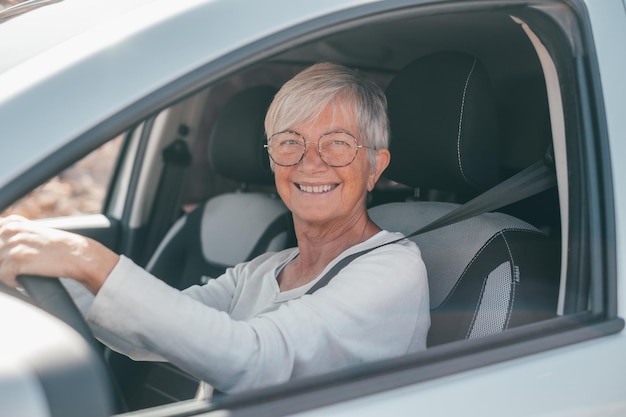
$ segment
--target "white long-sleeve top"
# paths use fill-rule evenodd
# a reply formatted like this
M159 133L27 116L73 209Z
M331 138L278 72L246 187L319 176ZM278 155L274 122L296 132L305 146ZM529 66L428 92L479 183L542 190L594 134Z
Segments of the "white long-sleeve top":
M282 268L299 253L296 248L264 255L229 269L220 277L203 286L194 286L182 292L168 286L123 256L101 288L88 311L87 318L97 337L112 348L137 360L166 360L224 392L232 392L284 382L291 379L314 375L369 361L389 358L424 349L430 321L426 270L417 246L409 241L383 246L357 258L349 264L324 287L312 294L305 294L337 261L352 253L396 239L402 235L383 231L366 241L347 250L338 257L312 282L296 289L281 292L276 279Z

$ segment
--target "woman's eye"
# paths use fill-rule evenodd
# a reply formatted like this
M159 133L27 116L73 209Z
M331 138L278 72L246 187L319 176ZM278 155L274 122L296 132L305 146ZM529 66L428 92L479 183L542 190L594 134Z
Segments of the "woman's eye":
M336 139L338 140L333 140L332 145L335 147L343 147L350 146L348 141L342 140Z
M281 141L280 145L283 146L296 146L302 144L296 139L285 139Z

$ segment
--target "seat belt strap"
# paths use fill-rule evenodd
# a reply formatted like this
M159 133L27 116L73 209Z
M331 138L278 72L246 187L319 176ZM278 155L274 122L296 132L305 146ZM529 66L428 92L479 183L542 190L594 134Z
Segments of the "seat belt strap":
M539 161L516 174L448 213L407 236L410 237L458 222L483 213L493 211L551 188L556 185L556 177L552 169L546 166L543 161Z
M544 161L539 161L486 191L443 216L434 220L421 228L406 236L350 255L342 259L336 264L314 285L305 294L311 294L327 284L338 272L355 259L364 254L378 248L443 227L453 224L480 214L496 210L510 204L547 190L556 185L556 176L553 170L547 166Z
M153 207L153 211L150 222L153 226L149 231L145 241L146 243L143 254L145 263L149 260L172 224L180 214L180 196L177 198L171 198L171 191L180 186L185 176L188 167L191 163L192 157L191 153L187 144L183 139L178 138L169 145L162 151L163 163L163 168L159 182L158 190ZM181 124L180 130L186 133Z
M405 239L405 237L392 241L370 248L355 253L347 256L343 258L339 261L316 282L305 294L312 294L319 289L327 285L330 280L335 276L347 265L360 256L373 250L386 245L398 242L399 241Z

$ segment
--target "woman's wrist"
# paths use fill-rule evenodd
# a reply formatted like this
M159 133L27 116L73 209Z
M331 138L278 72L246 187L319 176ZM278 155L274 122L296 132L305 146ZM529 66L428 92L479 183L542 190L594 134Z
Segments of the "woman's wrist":
M109 275L116 265L119 260L119 255L115 253L100 243L94 240L86 238L85 252L81 257L81 272L77 274L76 279L92 293L97 294Z

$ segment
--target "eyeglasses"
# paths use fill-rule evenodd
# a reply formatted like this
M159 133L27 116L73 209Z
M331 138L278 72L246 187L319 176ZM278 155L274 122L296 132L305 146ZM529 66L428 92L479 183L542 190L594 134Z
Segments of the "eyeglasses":
M322 161L327 165L333 167L343 167L352 163L356 158L359 148L371 148L370 146L358 145L357 140L354 136L346 132L339 131L326 133L320 137L317 143L317 151ZM300 163L303 159L306 152L307 145L314 142L309 142L300 134L294 131L286 130L272 135L268 140L268 144L263 146L267 149L270 157L275 164L282 166L294 166Z

